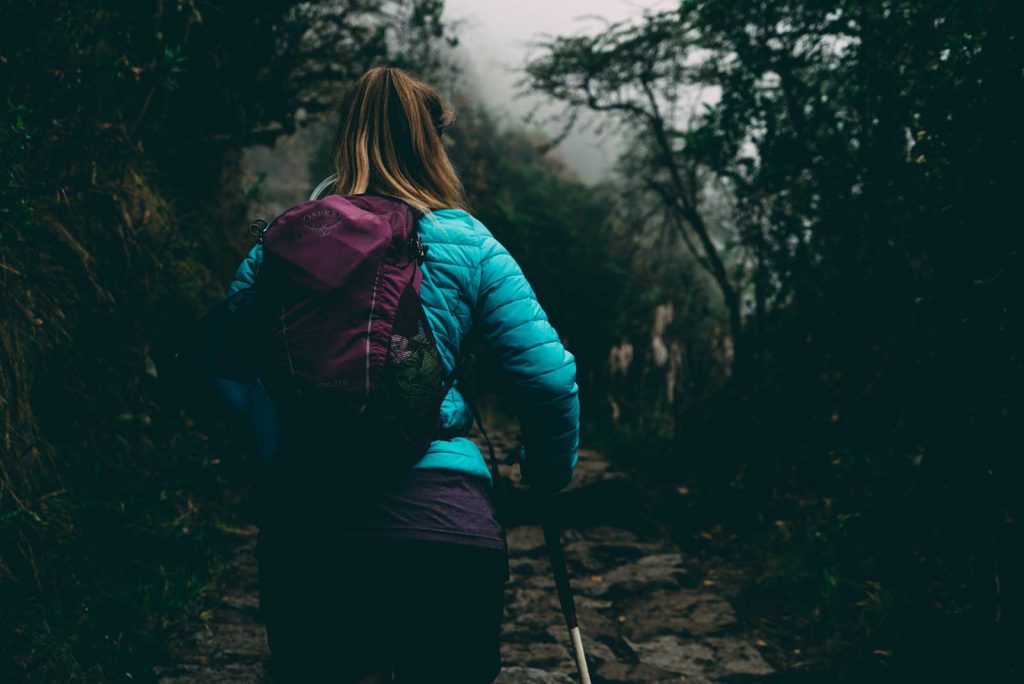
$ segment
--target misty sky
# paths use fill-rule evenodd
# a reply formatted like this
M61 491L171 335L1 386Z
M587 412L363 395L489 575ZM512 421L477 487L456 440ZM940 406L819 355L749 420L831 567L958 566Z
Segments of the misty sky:
M543 34L595 33L603 24L597 17L615 21L642 16L643 9L669 7L679 0L446 0L446 14L449 20L463 21L459 31L461 56L479 94L492 110L506 112L513 121L520 121L536 102L517 97L515 84L519 77L512 71L522 66L530 51L529 42ZM583 179L590 181L599 179L607 170L616 156L615 140L597 138L594 134L585 132L572 136L562 144L561 153L578 171Z

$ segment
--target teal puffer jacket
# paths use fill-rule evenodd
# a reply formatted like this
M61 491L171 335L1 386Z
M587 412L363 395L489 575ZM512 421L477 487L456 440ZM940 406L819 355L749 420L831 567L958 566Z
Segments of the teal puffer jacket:
M419 221L419 234L429 248L424 262L421 298L447 371L452 371L463 340L476 326L508 377L511 399L520 420L524 450L522 465L524 478L534 488L551 491L563 488L570 482L578 455L579 407L574 356L565 349L517 263L485 226L465 211L449 209L429 213ZM442 432L453 437L434 441L416 467L455 470L489 479L489 470L478 447L466 437L473 419L457 382L440 407ZM252 284L263 260L260 245L255 246L238 268L229 295Z

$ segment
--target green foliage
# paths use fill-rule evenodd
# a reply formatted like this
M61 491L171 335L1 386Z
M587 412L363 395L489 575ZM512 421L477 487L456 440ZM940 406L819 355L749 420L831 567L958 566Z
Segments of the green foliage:
M1021 594L1017 525L1023 470L1014 454L1022 403L1021 322L1019 307L1022 197L1016 187L1023 144L1018 93L1024 84L1019 8L997 1L951 4L904 0L882 2L693 0L593 35L552 39L527 71L531 85L575 110L587 109L612 115L638 140L625 180L663 203L697 262L703 261L730 309L737 356L729 388L690 405L676 426L679 475L699 479L722 517L751 530L783 564L765 564L776 590L808 597L778 608L796 613L816 639L817 666L856 681L890 675L1004 677L1019 668L1008 655L1024 624L1015 602ZM962 654L956 665L931 657L937 647ZM796 530L785 544L774 536L775 519ZM699 107L690 107L695 86L713 94ZM715 218L710 204L717 196L729 211ZM710 247L701 239L701 225L719 241Z
M449 136L451 156L467 188L474 212L518 260L564 342L576 357L583 412L581 428L587 445L622 445L647 433L652 425L651 440L633 446L648 459L657 458L672 441L672 408L666 400L664 375L653 370L649 352L653 308L670 302L678 315L670 334L681 342L687 370L679 389L680 405L721 385L721 369L713 348L725 320L719 307L710 299L705 275L679 258L682 247L673 233L664 231L640 196L614 184L594 187L582 184L549 149L549 140L498 123L492 114L470 102L463 102ZM631 343L638 357L626 377L613 377L609 370L609 350L616 344ZM500 377L485 362L480 387L500 388Z
M270 141L295 128L296 112L328 108L343 82L413 44L423 56L439 30L440 3L411 0L309 3L68 1L2 2L0 30L0 155L3 177L0 194L0 417L0 681L56 681L146 678L174 625L204 592L222 550L218 532L225 489L244 480L226 446L199 432L166 389L159 352L220 293L244 245L247 206L237 167L242 145Z
M687 140L687 99L701 78L699 32L690 21L690 12L684 8L646 12L642 23L623 22L610 24L603 32L589 36L556 37L542 44L543 52L527 65L527 82L531 88L565 103L570 125L577 120L577 113L581 108L616 118L625 127L633 148L625 156L624 175L633 191L640 195L640 206L661 206L665 224L676 230L692 260L711 276L721 296L734 339L741 340L741 302L721 243L726 225L709 225L704 206L707 199L702 191L705 180L699 162L679 146Z

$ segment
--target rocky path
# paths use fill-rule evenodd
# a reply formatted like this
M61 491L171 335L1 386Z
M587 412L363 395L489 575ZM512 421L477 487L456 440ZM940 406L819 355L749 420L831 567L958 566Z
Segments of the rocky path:
M599 453L584 450L573 486L559 498L558 509L564 529L563 539L576 594L579 619L595 683L689 682L695 684L722 682L750 684L767 681L773 672L759 652L757 640L740 625L724 590L708 572L683 555L645 509L643 498L626 476L613 470ZM527 496L517 483L507 510L512 578L506 593L506 614L502 650L505 667L498 684L561 684L576 681L540 528L535 523ZM266 674L267 650L258 611L256 565L254 557L255 528L237 530L239 543L217 604L187 629L173 649L176 661L155 670L157 681L168 684L271 681ZM495 444L502 450L511 444L500 434Z

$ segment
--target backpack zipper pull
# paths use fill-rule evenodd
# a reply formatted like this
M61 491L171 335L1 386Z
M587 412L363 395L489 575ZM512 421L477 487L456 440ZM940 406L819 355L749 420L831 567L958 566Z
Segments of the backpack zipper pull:
M251 237L255 238L258 244L263 244L264 235L269 226L267 221L261 218L257 218L250 223L248 227L248 232Z

